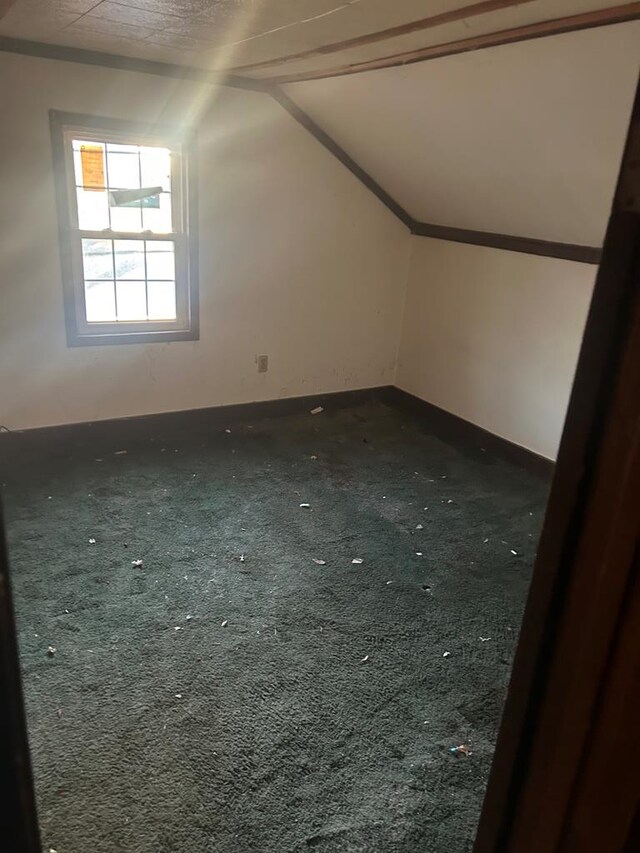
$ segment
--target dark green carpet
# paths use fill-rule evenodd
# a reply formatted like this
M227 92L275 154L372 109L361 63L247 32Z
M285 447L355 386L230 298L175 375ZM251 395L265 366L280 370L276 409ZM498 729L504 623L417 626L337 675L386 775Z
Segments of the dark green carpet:
M353 407L221 425L165 426L149 435L147 425L81 428L49 442L33 436L10 436L3 479L21 654L43 842L61 853L284 853L307 850L373 853L459 853L470 850L487 778L546 495L546 483L479 450L464 452L429 435L411 416L377 402ZM473 755L456 757L448 749L468 743Z

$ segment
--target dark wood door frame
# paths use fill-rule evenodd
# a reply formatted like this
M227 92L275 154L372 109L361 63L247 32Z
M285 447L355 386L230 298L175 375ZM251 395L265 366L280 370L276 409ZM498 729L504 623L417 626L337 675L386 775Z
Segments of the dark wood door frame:
M603 748L593 738L613 737L614 732L602 728L599 716L608 699L602 688L612 677L610 669L619 634L626 630L623 617L636 571L640 518L640 85L637 91L626 147L583 341L494 760L474 851L480 853L555 853L580 850L612 853L624 849L620 834L631 832L640 783L633 760L634 781L619 777L614 798L627 804L608 827L610 834L606 847L592 845L587 833L580 848L570 839L577 815L587 813L579 801L583 773L592 750Z
M42 849L40 842L23 704L16 635L9 579L8 562L2 513L0 508L0 850L18 853L39 853Z
M629 136L587 324L494 761L475 846L475 853L628 853L640 849L632 836L640 831L638 748L633 689L640 677L639 599L640 453L640 86L635 101ZM3 526L0 517L0 849L20 853L40 853L40 845L28 749Z

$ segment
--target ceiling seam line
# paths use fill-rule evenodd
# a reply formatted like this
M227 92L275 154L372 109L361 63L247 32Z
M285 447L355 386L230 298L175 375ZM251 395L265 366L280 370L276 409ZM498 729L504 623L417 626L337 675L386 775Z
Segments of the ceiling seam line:
M405 36L427 29L434 29L440 26L491 12L501 11L507 8L524 4L533 0L485 0L455 10L430 16L430 17L370 33L300 52L257 62L237 66L232 69L237 72L252 71L304 60L313 57L329 55L362 46Z
M633 2L600 10L536 23L429 46L388 56L321 70L278 75L253 79L270 80L275 86L316 81L373 72L393 68L403 68L410 65L483 50L577 32L632 22L640 18L640 2Z

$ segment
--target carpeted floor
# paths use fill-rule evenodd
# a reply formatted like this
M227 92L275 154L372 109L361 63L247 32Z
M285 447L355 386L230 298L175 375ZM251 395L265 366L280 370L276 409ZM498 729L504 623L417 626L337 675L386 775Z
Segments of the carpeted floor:
M485 787L547 492L547 483L481 451L462 451L429 434L413 416L373 401L358 406L226 424L167 425L150 435L144 421L115 439L114 428L84 427L52 441L13 435L3 478L20 646L43 844L61 853L283 853L313 849L323 853L462 853L470 850ZM468 744L472 755L453 755L449 748Z

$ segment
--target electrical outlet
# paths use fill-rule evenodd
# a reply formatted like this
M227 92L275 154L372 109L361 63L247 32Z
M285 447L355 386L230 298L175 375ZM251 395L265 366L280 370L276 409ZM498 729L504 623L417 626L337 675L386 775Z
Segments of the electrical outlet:
M257 363L258 367L257 368L259 373L263 373L268 371L268 355L259 355L257 358Z

